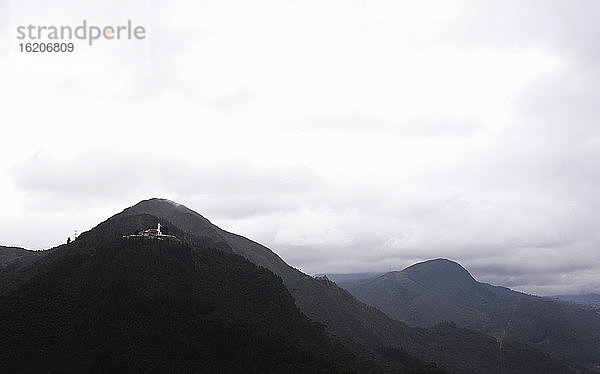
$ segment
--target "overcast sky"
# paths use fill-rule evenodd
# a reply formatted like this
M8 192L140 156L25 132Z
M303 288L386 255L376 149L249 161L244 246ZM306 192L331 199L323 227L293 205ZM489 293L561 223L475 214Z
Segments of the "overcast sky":
M290 264L310 274L398 270L420 260L443 257L461 262L477 279L540 295L600 291L600 47L600 1L253 1L86 1L0 0L0 106L2 110L0 160L0 244L39 249L59 245L76 230L84 231L143 198L164 197L186 205L221 227L266 244ZM21 25L80 25L83 19L98 25L124 25L128 19L146 28L146 40L99 40L91 46L77 40L75 53L33 54L19 52L16 28Z

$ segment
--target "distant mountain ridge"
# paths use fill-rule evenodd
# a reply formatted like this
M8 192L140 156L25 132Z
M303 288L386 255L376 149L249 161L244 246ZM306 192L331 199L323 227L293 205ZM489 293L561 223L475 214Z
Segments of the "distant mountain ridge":
M325 276L329 279L333 281L337 284L349 283L358 282L369 281L379 276L385 274L382 272L374 273L368 272L370 273L359 273L337 274L330 274L320 273L313 276L320 277Z
M547 299L549 299L570 305L581 309L592 310L600 315L600 294L592 293L585 294L563 295L558 295L552 296Z
M155 225L157 221L172 234L193 246L241 255L254 264L268 269L280 277L300 310L313 321L325 325L329 333L341 341L356 354L373 360L384 369L401 370L420 365L424 362L434 362L450 372L463 373L585 373L582 368L553 360L541 353L522 345L503 340L502 345L494 338L447 324L443 324L430 329L414 329L390 318L380 311L361 302L329 280L310 277L291 267L269 249L244 237L221 230L199 214L179 204L163 199L151 199L143 201L104 221L88 232L82 233L74 243L51 250L44 260L44 268L54 269L73 254L71 249L80 246L91 248L103 247L111 250L111 242L125 243L123 249L130 250L121 237ZM76 256L74 260L86 260L86 256L95 254L93 250ZM32 283L24 282L10 295L15 295ZM0 304L4 298L0 295Z
M508 339L528 344L562 359L587 364L600 364L600 317L593 312L579 309L543 298L520 293L506 288L478 282L458 263L445 259L435 259L413 265L401 271L391 272L361 284L352 283L344 285L355 296L367 304L375 306L392 318L415 326L428 327L444 321L453 322L460 326L483 332L501 339Z
M584 304L595 305L600 305L600 294L594 293L589 293L585 294L579 294L559 295L551 296L550 299L556 299L562 301Z

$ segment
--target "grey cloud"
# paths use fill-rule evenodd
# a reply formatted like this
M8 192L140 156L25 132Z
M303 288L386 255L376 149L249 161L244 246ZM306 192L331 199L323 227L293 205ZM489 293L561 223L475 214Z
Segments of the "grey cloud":
M471 136L482 130L482 124L475 119L469 118L440 118L432 117L398 121L379 119L373 116L356 114L357 115L339 116L325 116L311 117L299 120L289 125L293 129L316 131L317 130L337 130L361 132L372 132L405 136L406 137L462 137Z
M138 153L128 153L109 148L93 148L64 161L55 160L42 153L17 165L12 172L13 184L32 200L32 207L39 209L52 209L62 205L81 205L97 201L100 195L106 201L122 201L126 199L144 198L176 192L176 197L183 197L187 200L206 202L210 211L218 216L242 218L258 214L267 214L294 206L293 196L309 191L322 183L320 176L309 169L303 167L263 168L240 162L209 164L196 164L160 158Z
M590 46L598 45L600 37L596 15L600 12L600 4L593 0L581 0L568 2L557 0L542 1L530 0L505 2L488 1L464 2L456 20L442 30L438 36L442 41L454 45L466 44L485 47L494 46L510 48L544 48L559 54L569 55L592 62L597 59L598 49Z
M229 112L236 112L250 105L256 99L255 94L247 85L231 92L223 95L221 95L213 98L210 102L214 107L222 111Z
M201 165L197 166L172 163L167 162L162 171L170 178L166 178L166 184L183 193L247 193L268 195L274 193L290 193L302 191L320 183L320 177L309 169L300 167L278 168L271 169L255 167L248 163L239 162L214 165Z

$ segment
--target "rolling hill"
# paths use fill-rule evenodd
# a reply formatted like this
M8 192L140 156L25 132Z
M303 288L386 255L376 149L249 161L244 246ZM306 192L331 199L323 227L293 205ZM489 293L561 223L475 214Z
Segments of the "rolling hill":
M591 311L573 307L544 298L528 295L505 288L478 282L460 264L444 259L438 259L415 264L401 271L388 273L364 283L350 283L345 285L352 294L367 304L374 306L386 313L390 317L414 326L427 327L446 321L454 322L459 326L479 331L499 338L524 343L567 361L593 365L600 363L600 316Z

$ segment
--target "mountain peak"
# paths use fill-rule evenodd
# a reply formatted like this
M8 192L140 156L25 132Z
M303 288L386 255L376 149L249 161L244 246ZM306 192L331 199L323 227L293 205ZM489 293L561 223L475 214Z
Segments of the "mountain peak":
M198 213L181 204L168 199L160 198L152 198L145 200L143 200L125 210L120 214L125 215L148 214L163 218L179 225L185 231L192 232L193 228L190 221L194 220L201 223L207 230L208 227L213 235L209 235L205 232L201 233L208 236L214 236L213 224L207 219ZM181 222L181 217L187 217L186 222ZM175 218L179 216L179 220Z
M181 204L171 200L163 198L152 198L144 200L139 202L133 206L125 210L132 209L146 209L151 208L158 209L156 208L169 209L181 209L188 210L190 209Z
M404 272L417 271L425 269L428 270L438 270L458 272L466 273L470 275L466 269L457 262L447 259L441 258L434 259L428 260L414 264L402 270Z
M415 264L404 269L400 272L411 279L427 287L443 288L452 287L450 288L471 286L477 283L468 271L458 263L447 259L439 258Z
M182 206L182 204L176 202L169 199L164 198L160 198L154 197L155 198L150 198L145 200L139 201L141 202L137 204L149 202L158 203L166 203L170 204L174 206Z
M283 278L284 282L294 282L305 275L286 264L283 260L269 249L244 237L226 231L216 226L203 216L181 204L167 199L159 198L152 198L147 200L143 200L122 212L118 216L128 216L146 214L164 219L185 233L192 234L198 237L206 237L217 243L222 243L232 249L234 253L240 254L256 264L267 268Z

